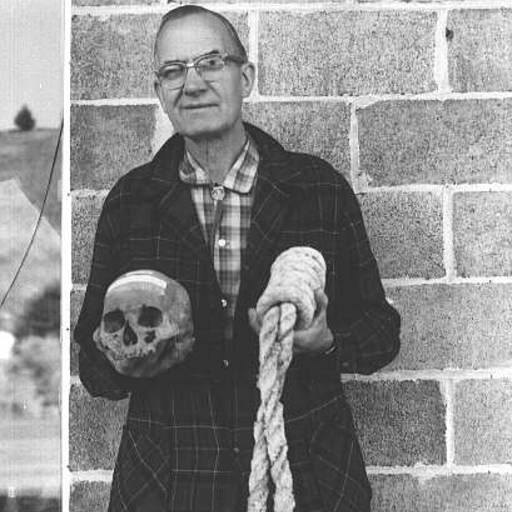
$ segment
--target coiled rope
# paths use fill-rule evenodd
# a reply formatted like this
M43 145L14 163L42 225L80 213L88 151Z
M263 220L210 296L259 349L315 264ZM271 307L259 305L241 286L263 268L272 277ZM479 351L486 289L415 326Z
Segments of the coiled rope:
M295 505L292 477L287 457L288 450L284 426L283 405L280 401L283 390L286 373L292 359L293 337L294 328L303 329L311 324L316 308L315 291L324 288L326 266L322 255L315 249L308 247L292 247L279 255L272 266L270 280L256 307L259 317L263 319L259 337L259 374L257 384L260 391L261 401L256 417L253 430L255 442L251 464L251 472L249 480L248 512L266 512L269 492L269 472L275 487L273 499L275 512L293 512Z

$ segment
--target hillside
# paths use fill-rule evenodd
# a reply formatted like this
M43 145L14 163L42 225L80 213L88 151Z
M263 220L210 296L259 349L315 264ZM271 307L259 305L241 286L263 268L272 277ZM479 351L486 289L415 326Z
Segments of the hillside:
M0 182L10 179L16 179L27 197L40 210L49 176L52 161L58 137L58 129L41 129L29 132L7 131L0 131ZM61 170L61 152L59 151L47 204L43 213L54 228L60 232L60 208L59 193Z
M58 134L58 130L36 130L32 132L0 132L0 217L2 221L0 225L0 300L2 299L17 270L34 229L42 205ZM23 306L26 299L40 292L46 285L59 280L60 274L60 182L61 160L59 155L44 212L44 216L26 262L13 290L0 313L0 317L16 316Z

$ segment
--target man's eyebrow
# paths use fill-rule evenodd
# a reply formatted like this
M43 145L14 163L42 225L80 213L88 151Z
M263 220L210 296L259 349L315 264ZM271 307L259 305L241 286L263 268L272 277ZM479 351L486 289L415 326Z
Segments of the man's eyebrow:
M196 59L200 57L205 57L211 55L216 55L224 53L220 50L216 49L203 53L202 53L196 56L189 60L193 60ZM178 59L169 59L162 62L162 66L167 64L179 62L187 62L186 60Z

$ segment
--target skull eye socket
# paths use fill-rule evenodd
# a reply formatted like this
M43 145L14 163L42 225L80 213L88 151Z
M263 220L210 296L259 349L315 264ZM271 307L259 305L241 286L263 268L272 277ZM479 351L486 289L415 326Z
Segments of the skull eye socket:
M104 330L108 333L113 333L120 330L124 326L125 322L125 318L123 312L118 309L112 311L105 314L103 318L104 326Z
M142 306L140 314L138 318L138 324L143 327L158 327L163 321L163 315L160 309L150 306Z

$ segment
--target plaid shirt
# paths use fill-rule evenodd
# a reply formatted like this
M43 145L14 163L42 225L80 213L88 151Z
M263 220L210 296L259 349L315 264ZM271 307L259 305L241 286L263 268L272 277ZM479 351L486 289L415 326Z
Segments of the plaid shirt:
M213 248L213 262L223 297L226 313L225 337L230 340L233 335L233 323L241 273L241 263L244 256L249 229L255 177L259 160L257 149L249 136L240 153L227 173L222 184L225 196L217 205L223 213L211 241L215 214L214 200L208 173L187 150L179 172L180 179L191 186L191 193L202 228L205 239Z
M114 470L109 511L114 512L241 512L246 510L255 415L260 401L256 383L258 368L258 338L248 324L247 309L254 306L269 280L271 262L284 250L294 245L309 245L321 251L327 264L326 293L329 299L326 319L335 337L336 351L316 356L295 355L288 371L283 394L285 425L297 512L369 511L371 493L349 406L344 395L339 371L370 373L389 363L398 352L400 318L386 301L376 264L371 251L357 200L345 179L324 161L313 156L285 151L276 141L252 125L244 125L256 145L260 158L233 327L233 344L224 338L226 316L221 304L222 294L189 187L179 179L179 168L184 156L184 140L177 134L166 143L151 162L124 175L107 196L97 227L90 277L74 338L80 344L79 371L83 384L92 395L116 399L130 395L129 409ZM152 379L140 379L119 375L96 348L91 336L101 319L104 295L109 283L126 271L148 267L164 272L187 288L192 306L196 345L185 361Z

